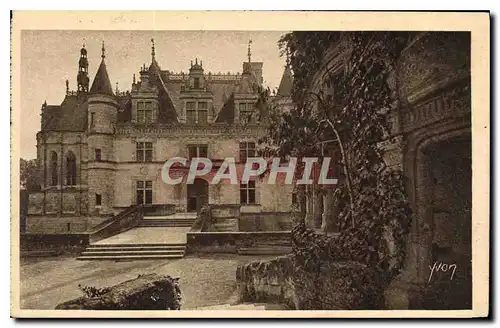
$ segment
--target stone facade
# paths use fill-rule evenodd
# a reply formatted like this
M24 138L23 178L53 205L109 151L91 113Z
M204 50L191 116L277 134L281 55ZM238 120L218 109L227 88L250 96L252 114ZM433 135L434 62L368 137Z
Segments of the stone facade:
M161 170L166 160L173 157L208 157L214 162L221 161L227 157L234 157L237 163L244 163L243 155L251 157L260 137L266 132L265 115L255 108L257 97L255 86L262 83L263 62L243 62L243 72L235 74L205 73L202 61L193 60L188 73L175 74L167 70L162 70L156 60L153 45L151 64L140 69L140 80L133 79L131 91L121 92L112 90L105 63L104 44L102 61L91 87L89 89L87 51L82 47L79 64L78 92L66 90L66 97L59 106L42 104L41 130L37 135L37 156L41 180L41 191L30 194L27 233L73 233L85 231L95 223L93 218L104 218L115 215L131 205L143 202L149 206L174 206L176 211L199 210L200 203L241 205L242 213L288 213L292 204L291 186L267 185L257 179L244 200L240 194L241 186L227 183L212 184L194 195L187 184L168 185L162 181ZM290 106L289 87L284 87L276 97L282 107ZM291 78L291 74L284 74L283 80ZM291 86L290 82L281 82L286 86Z

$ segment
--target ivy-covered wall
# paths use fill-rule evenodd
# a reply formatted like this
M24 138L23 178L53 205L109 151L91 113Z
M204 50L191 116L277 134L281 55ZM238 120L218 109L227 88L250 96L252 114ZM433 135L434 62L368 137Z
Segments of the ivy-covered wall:
M254 261L238 267L236 274L240 301L245 302L266 302L284 304L291 309L304 310L345 310L368 309L383 309L383 300L374 285L377 281L376 272L360 262L350 261L336 262L324 261L318 262L316 268L312 269L295 264L297 260L296 256L292 254L267 261Z

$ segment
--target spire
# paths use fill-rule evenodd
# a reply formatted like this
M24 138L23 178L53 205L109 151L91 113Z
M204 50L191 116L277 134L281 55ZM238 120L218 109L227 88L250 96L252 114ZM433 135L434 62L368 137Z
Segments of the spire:
M155 43L153 38L151 38L152 47L152 51L151 53L152 57L152 61L156 60L155 59Z
M102 60L97 72L90 90L90 93L97 94L104 94L113 96L113 92L104 59L105 57L105 52L104 43L103 41L102 52Z
M161 69L158 64L155 57L155 43L153 38L151 38L152 48L151 46L152 52L151 50L152 59L151 63L148 70L154 74L156 74L160 73ZM144 64L144 68L145 70L145 66Z
M248 61L250 64L251 60L251 48L252 40L250 39L248 43L248 51L247 56L248 54Z
M84 40L80 51L79 66L77 77L77 89L78 93L83 92L88 92L89 84L88 70L88 66L87 51L85 47L85 40Z
M102 41L102 46L101 50L102 52L101 57L104 61L105 55L105 46L104 41Z

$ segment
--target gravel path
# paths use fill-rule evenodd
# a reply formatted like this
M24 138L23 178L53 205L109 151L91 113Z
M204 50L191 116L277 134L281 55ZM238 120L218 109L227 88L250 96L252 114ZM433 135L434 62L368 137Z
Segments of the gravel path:
M21 296L20 304L22 309L54 309L58 303L81 296L81 292L77 289L78 284L100 287L114 285L129 279L136 278L138 274L155 273L180 277L181 287L183 294L183 309L187 309L226 303L234 301L236 289L235 280L236 267L240 264L259 259L271 258L274 256L245 256L229 254L211 254L204 256L188 256L182 259L168 260L147 260L128 262L100 261L78 261L74 258L64 257L37 259L21 259L21 282L20 286Z

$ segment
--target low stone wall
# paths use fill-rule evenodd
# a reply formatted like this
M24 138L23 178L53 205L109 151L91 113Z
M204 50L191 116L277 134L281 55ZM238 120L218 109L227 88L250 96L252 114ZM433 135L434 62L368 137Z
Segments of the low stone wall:
M170 215L176 213L176 205L174 204L156 204L154 205L144 205L144 215L147 216L163 216Z
M295 291L293 280L293 270L292 255L286 255L267 261L255 261L238 267L236 273L236 277L239 296L239 301L244 302L265 302L285 305L291 309L297 309L299 303Z
M383 304L382 294L371 287L376 285L377 275L364 264L357 262L325 262L313 267L307 268L307 272L303 267L295 265L295 255L291 254L266 261L254 261L238 267L236 275L240 301L245 302L269 302L285 304L291 308L299 310L347 310L380 309L380 304Z
M239 219L239 231L290 231L292 226L291 214L287 212L261 212L259 213L241 213Z
M45 215L47 216L28 216L26 219L26 232L36 234L74 234L83 233L95 226L110 218L108 217L79 217L65 216L59 217L55 215L51 216Z
M89 243L89 235L85 233L79 234L32 234L26 233L20 235L20 250L21 256L37 255L39 251L48 251L46 252L54 251L54 255L79 253L84 250Z
M244 248L258 247L264 245L287 246L291 246L291 239L290 232L284 231L278 231L274 232L187 232L187 251L190 253L237 253L239 249Z
M294 282L295 291L298 296L298 308L304 310L358 310L381 309L384 303L382 291L377 289L381 284L376 282L379 280L375 271L371 270L367 265L357 262L348 261L344 262L327 262L325 261L316 268L309 268L306 272L302 266L295 271Z

